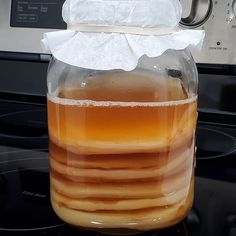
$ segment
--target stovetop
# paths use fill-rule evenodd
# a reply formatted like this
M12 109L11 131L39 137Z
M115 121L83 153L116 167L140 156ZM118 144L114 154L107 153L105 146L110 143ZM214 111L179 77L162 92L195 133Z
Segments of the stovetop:
M43 105L36 105L12 102L0 101L0 235L45 235L56 236L93 235L101 235L93 232L83 231L71 227L62 222L55 214L52 209L50 203L49 189L48 144L46 113L46 107ZM195 236L236 236L236 126L232 125L212 123L204 121L200 121L198 125L197 134L197 150L195 192L195 198L193 208L185 220L181 222L177 225L160 231L149 232L143 235L160 236L180 236L184 235Z

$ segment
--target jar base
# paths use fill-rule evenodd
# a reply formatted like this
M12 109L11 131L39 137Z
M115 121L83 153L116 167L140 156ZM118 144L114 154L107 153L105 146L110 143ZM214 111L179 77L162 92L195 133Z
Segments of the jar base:
M116 229L112 228L108 229L110 228L87 228L73 225L69 224L67 225L69 225L75 229L82 230L82 231L95 232L102 234L109 235L140 235L144 233L146 233L146 231L142 231L129 229L123 228Z
M167 227L153 230L150 230L146 231L123 228L116 228L118 229L112 228L90 228L82 227L69 224L67 224L75 229L85 231L89 233L91 232L92 233L96 232L98 236L101 234L101 236L104 235L118 235L122 236L127 235L136 235L138 236L150 234L155 235L161 233L165 233L170 231L170 232L174 231L175 233L175 229L174 227L184 220L186 216L185 217L181 217L183 218L176 221L176 222L171 225ZM183 227L182 225L181 227ZM178 229L179 231L179 228Z

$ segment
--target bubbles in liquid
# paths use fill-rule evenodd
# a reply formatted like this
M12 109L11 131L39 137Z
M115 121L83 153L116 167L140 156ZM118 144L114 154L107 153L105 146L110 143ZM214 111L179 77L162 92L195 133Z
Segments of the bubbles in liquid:
M82 87L77 80L65 85L53 96L48 96L48 117L50 141L51 189L52 204L57 214L64 220L73 225L89 228L96 228L98 222L100 228L115 230L119 229L136 230L141 231L161 228L178 222L186 215L192 204L193 196L194 131L196 124L196 116L197 106L196 97L189 98L179 79L171 78L163 79L147 78L145 73L137 75L132 74L124 77L124 73L117 72L105 75L100 74L84 79Z

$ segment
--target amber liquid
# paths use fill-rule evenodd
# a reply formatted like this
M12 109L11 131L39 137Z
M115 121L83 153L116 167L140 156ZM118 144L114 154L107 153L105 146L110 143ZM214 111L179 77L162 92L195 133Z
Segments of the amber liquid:
M54 210L63 220L73 225L86 228L101 228L106 229L110 232L120 232L125 233L163 228L176 223L185 217L192 205L193 197L194 136L195 132L197 106L196 97L188 98L179 80L169 79L161 86L155 86L151 82L146 87L143 79L141 84L134 86L130 83L130 93L119 91L116 85L112 87L106 83L101 83L98 89L79 89L63 88L54 96L48 96L48 118L50 141L51 189L51 199ZM161 96L153 95L153 90Z

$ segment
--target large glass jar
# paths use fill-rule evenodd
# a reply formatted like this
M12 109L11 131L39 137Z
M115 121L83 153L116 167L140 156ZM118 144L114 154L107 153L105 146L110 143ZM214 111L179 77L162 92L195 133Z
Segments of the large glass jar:
M194 186L195 140L195 132L197 116L197 72L195 64L189 52L185 50L180 51L168 50L162 56L155 58L142 57L135 70L128 72L120 70L104 71L98 71L80 68L68 65L55 59L51 61L48 72L48 124L50 140L50 162L51 200L54 210L61 219L73 226L119 234L135 233L162 228L175 224L182 220L192 207Z

